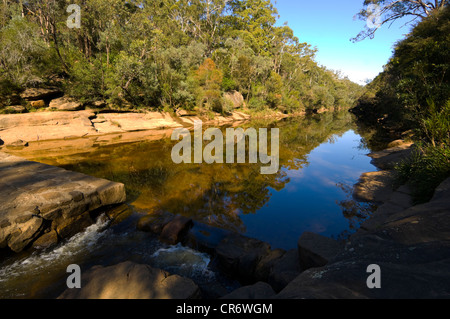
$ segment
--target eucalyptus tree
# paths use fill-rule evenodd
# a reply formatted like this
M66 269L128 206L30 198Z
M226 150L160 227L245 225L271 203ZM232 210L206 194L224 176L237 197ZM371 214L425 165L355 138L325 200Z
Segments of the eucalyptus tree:
M404 17L408 17L411 19L406 23L410 23L417 20L421 21L425 18L440 11L450 3L450 0L436 0L432 1L416 0L365 0L363 4L363 9L354 17L367 22L365 30L361 31L356 37L351 40L355 42L374 37L377 30L382 26L386 24L390 24Z

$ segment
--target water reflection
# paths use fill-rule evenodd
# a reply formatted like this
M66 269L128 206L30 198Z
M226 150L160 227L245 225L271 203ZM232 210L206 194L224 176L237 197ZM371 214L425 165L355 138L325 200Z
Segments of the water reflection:
M46 156L41 154L39 160L51 164L57 164L65 168L124 183L127 190L128 200L137 212L148 213L167 212L184 215L209 225L238 232L270 242L274 247L293 248L299 235L306 229L329 236L340 237L354 229L369 208L353 201L349 195L352 186L363 172L373 170L369 159L364 154L368 153L349 112L339 112L304 118L297 118L275 123L264 121L247 123L241 127L267 128L280 127L280 171L274 175L260 175L261 164L174 164L171 159L171 150L176 143L167 138L161 140L118 145L100 146L88 152L70 156Z

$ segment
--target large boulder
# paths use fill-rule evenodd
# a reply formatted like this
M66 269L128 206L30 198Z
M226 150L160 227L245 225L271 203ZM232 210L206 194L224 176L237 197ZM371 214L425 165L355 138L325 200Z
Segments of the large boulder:
M20 94L21 98L29 101L33 101L49 99L59 96L63 93L57 88L29 88L25 90Z
M74 101L66 97L60 97L62 98L55 99L51 101L49 107L51 110L62 111L78 111L83 109L84 108L81 102Z
M231 234L223 239L216 248L216 253L219 267L234 278L238 278L241 282L250 284L256 282L256 277L255 272L258 264L264 256L268 255L271 250L270 245L264 242L237 234Z
M228 92L224 94L224 99L230 101L235 109L237 109L243 106L244 104L244 98L242 94L240 92L236 91L231 91L233 92Z
M20 105L10 105L5 108L5 111L10 114L24 113L28 111L27 110L24 106Z
M184 241L189 230L193 227L193 220L183 216L177 216L171 221L163 227L162 231L159 237L161 241L170 245L175 245L179 243Z
M35 101L30 101L30 106L33 108L38 109L43 108L47 105L46 104L44 100L37 100Z
M300 275L276 296L277 299L425 299L448 298L450 294L450 249L448 242L438 243L424 243L412 246L406 246L390 241L383 240L376 236L365 236L353 241L346 251L339 255L335 262L324 267L307 270ZM368 271L368 265L377 264L381 270L381 289L370 289L367 284L367 280L372 273Z
M298 241L298 250L300 262L303 269L315 268L324 266L329 263L329 261L336 257L343 247L336 241L330 238L326 237L314 233L308 232L304 232Z
M408 158L412 153L414 149L414 144L409 142L401 143L397 141L399 143L394 143L390 144L396 146L385 150L378 152L374 152L368 155L372 158L372 164L379 168L383 170L389 170L394 168L396 164Z
M199 298L200 294L199 287L190 279L168 273L162 270L153 268L148 265L137 264L130 262L124 262L119 264L107 267L98 266L94 267L82 275L81 280L82 289L68 289L57 298L62 299L181 299L194 299Z
M125 202L126 198L125 189L123 184L101 179L35 162L30 161L0 152L0 248L8 247L15 252L19 252L23 250L34 241L51 230L56 230L58 238L68 238L90 225L93 221L90 217L90 213L96 211L100 208Z
M148 232L152 233L156 235L160 235L167 224L174 219L173 215L169 213L165 213L167 214L149 214L144 216L139 219L137 224L137 228L139 231Z
M283 289L302 272L302 269L299 257L298 249L293 249L288 251L280 258L275 261L272 268L268 278L268 282L277 293Z
M434 198L428 203L411 207L398 212L393 212L379 219L378 226L364 232L360 232L351 236L342 251L326 266L305 271L294 280L275 297L281 299L325 299L336 298L340 299L357 298L408 299L430 299L449 298L450 294L450 220L448 216L450 209L450 178L437 187ZM368 270L368 265L379 265L381 272L381 289L370 289L366 283L371 274ZM407 192L407 188L402 187L398 191Z

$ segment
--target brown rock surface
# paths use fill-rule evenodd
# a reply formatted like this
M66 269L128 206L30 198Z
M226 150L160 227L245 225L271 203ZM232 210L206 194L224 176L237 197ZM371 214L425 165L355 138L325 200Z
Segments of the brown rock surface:
M55 99L51 101L49 105L49 109L53 110L64 111L78 111L83 109L83 105L79 102L68 99L70 98L64 97L60 97L62 98Z
M57 230L60 237L69 237L89 224L89 213L101 207L124 202L126 198L124 185L51 166L26 160L0 152L0 248L8 246L14 251L21 251L37 238L44 234L44 230L50 227Z
M176 275L172 275L162 270L153 268L147 265L136 264L131 262L125 262L119 264L107 267L95 266L81 276L81 281L82 289L68 289L59 296L58 299L195 299L199 297L200 293L198 286L192 280Z
M61 91L57 88L28 88L19 95L23 99L30 101L42 100L50 98L57 96L61 94Z

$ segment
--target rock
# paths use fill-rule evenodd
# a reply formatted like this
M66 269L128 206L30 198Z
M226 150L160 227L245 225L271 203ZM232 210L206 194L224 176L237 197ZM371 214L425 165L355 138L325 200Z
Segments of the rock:
M219 299L238 300L260 300L269 299L274 296L275 296L275 292L269 284L263 282L259 282L251 286L242 287Z
M400 206L394 204L390 202L387 202L376 209L374 213L360 225L360 229L357 231L359 232L376 230L377 229L386 222L387 218L391 216L404 210L404 208Z
M120 134L126 132L136 132L135 134L127 134L128 138L136 136L135 141L138 135L146 137L160 135L171 134L170 129L184 126L179 123L167 113L152 112L144 113L102 113L97 116L94 112L86 110L82 111L36 112L21 114L4 114L0 115L0 124L1 138L7 144L18 139L25 140L29 142L49 140L57 140L90 137L115 133ZM121 139L125 139L125 136L120 136ZM71 105L71 101L66 105Z
M36 109L43 108L47 105L46 104L44 100L38 100L36 101L31 101L30 103L31 107Z
M231 276L240 280L244 283L255 283L255 271L260 260L270 252L270 245L261 241L236 234L231 234L222 240L218 245L216 249L216 254L219 267Z
M101 133L129 132L138 131L173 128L182 127L182 125L176 122L169 113L149 112L147 113L102 113L96 118L103 120L101 123L94 123L96 130Z
M420 243L450 241L450 220L448 216L450 209L450 202L448 201L434 201L424 204L415 206L401 212L388 217L384 224L375 229L376 233L379 237L407 245L414 245Z
M130 262L124 262L119 264L107 267L97 266L92 268L81 276L82 289L68 289L59 296L58 299L181 299L195 299L199 297L200 291L198 287L192 280L176 275L172 275L162 270L153 268L147 265L137 264Z
M69 237L82 230L91 222L90 213L107 206L123 203L126 199L125 189L124 185L51 166L26 160L0 152L0 247L8 246L14 251L19 252L52 228L58 231L61 238Z
M25 223L19 223L19 228L16 232L12 233L10 237L7 241L9 246L12 251L16 252L20 252L30 244L33 240L39 236L43 229L44 224L42 218L38 217L33 217Z
M407 147L411 146L411 143L407 142L403 140L396 140L388 144L387 148L390 149L397 147L402 147L407 146Z
M33 101L49 99L61 95L62 92L57 88L28 88L20 94L21 98L29 101Z
M170 245L175 245L183 241L189 229L193 227L193 223L192 219L187 218L183 216L177 216L171 221L166 225L163 228L159 238L161 241Z
M176 112L177 116L182 117L189 116L189 112L186 112L188 111L182 109L178 109Z
M202 294L202 299L213 300L219 299L220 298L230 293L230 292L229 288L224 287L222 284L214 280L210 281L199 284Z
M18 139L25 140L29 142L37 141L63 139L68 136L81 137L98 134L88 117L96 115L88 111L80 111L78 112L36 112L21 114L14 114L0 115L0 129L2 137L6 144L14 141Z
M272 287L275 291L279 292L283 289L302 272L302 268L300 264L299 254L297 249L294 249L287 252L279 259L275 262L272 268L268 278L268 282Z
M111 225L119 224L120 223L126 219L131 215L133 214L133 210L130 206L126 204L122 204L115 207L113 207L109 209L105 213L106 217L111 221Z
M51 230L51 231L43 235L33 242L32 246L36 249L44 249L48 248L57 244L59 240L57 232L55 230Z
M65 218L61 221L57 220L54 221L55 225L54 229L55 229L60 238L70 238L80 232L81 232L94 223L90 216L89 212L86 212L78 216L71 218Z
M90 103L90 107L91 106L95 108L105 108L107 104L105 101L101 100L97 101Z
M449 243L428 243L412 246L406 246L389 241L385 241L373 236L365 236L354 242L347 251L337 258L336 262L321 268L310 269L301 274L276 296L277 299L427 299L448 298L450 294L450 248ZM381 269L381 289L368 289L366 282L368 278L367 267L372 264L378 264Z
M433 197L431 201L432 202L439 201L443 200L444 201L448 200L448 197L450 193L450 178L448 178L439 185L436 189Z
M391 299L435 299L448 298L450 294L450 220L447 215L450 210L450 178L438 187L433 199L428 203L398 210L399 206L389 202L382 206L388 205L385 209L391 211L384 216L378 217L378 209L374 214L378 220L377 227L373 227L364 232L359 232L351 236L344 249L328 264L321 268L311 269L302 273L275 297L281 299L312 299L346 299L350 298ZM366 282L368 276L367 267L373 264L379 265L381 270L381 289L368 289ZM397 192L406 195L410 192L407 187L400 187Z
M215 250L220 241L231 234L231 232L227 230L222 229L201 223L195 221L192 229L188 233L186 241L186 245L195 249L199 251L204 252L211 255L215 255Z
M29 143L25 141L21 140L16 140L8 144L7 145L7 146L20 147L28 147L29 145Z
M394 190L394 177L391 171L380 171L367 173L362 174L358 183L354 187L353 196L356 200L365 202L382 203L387 202L392 194Z
M232 91L224 94L224 99L231 101L235 109L237 109L243 106L244 104L244 98L242 94L236 91Z
M286 253L286 251L282 249L277 249L269 252L267 255L263 256L257 265L255 271L255 278L258 280L266 282L269 280L269 276L277 263Z
M338 253L342 250L342 246L336 241L330 238L309 232L304 232L298 241L298 251L299 255L300 263L303 269L315 268L316 267L321 267L329 263L332 259L336 257Z
M73 101L66 97L60 97L62 98L55 99L50 102L49 108L53 110L62 111L78 111L84 109L83 105L79 102Z
M19 113L23 113L27 112L27 110L24 106L20 105L10 105L12 106L8 106L5 108L7 112L12 114Z
M160 235L162 232L165 226L174 218L172 214L166 213L168 214L151 214L144 216L140 218L137 224L137 229L141 231L148 232L158 235Z
M414 149L413 143L405 143L399 146L387 149L379 152L375 152L368 155L372 158L372 164L379 168L383 170L389 170L394 169L395 165L403 160L407 159L412 153Z

